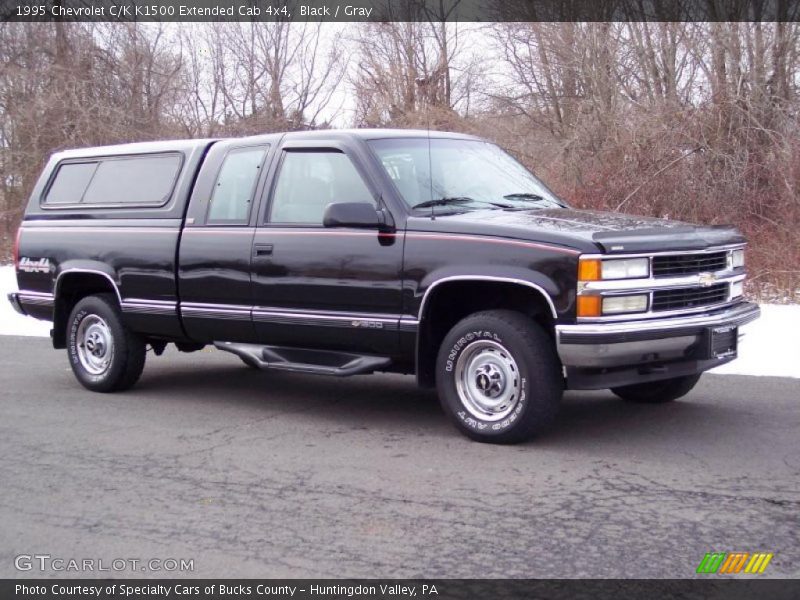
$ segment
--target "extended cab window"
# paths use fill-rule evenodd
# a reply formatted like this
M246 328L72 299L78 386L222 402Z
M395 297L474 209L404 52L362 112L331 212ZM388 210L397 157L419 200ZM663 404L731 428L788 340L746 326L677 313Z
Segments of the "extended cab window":
M344 153L335 151L290 151L285 154L273 195L270 222L275 223L308 224L321 225L325 209L328 204L335 202L361 202L376 205L375 200L350 159Z
M221 168L211 197L207 222L212 223L244 224L248 222L252 200L267 149L261 145L260 147L240 148L230 151L226 157Z
M72 205L77 204L110 206L119 205L147 205L160 206L166 203L171 195L181 167L181 158L178 154L103 158L90 162L66 163L59 166L45 198L45 205Z
M180 157L176 155L163 156L134 157L121 159L105 160L101 162L85 193L83 202L87 204L126 204L159 205L164 204L171 194L181 163Z
M88 162L86 163L70 163L59 165L54 179L45 198L47 204L75 204L80 203L98 164L97 162Z

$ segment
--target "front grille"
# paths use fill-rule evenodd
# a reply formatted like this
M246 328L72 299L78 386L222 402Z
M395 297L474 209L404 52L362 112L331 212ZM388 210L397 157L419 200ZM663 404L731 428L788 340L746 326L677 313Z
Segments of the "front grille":
M686 288L654 291L651 311L663 311L687 309L722 303L728 299L728 283L722 283L703 288Z
M653 277L666 277L717 271L726 269L728 254L725 250L721 252L656 256L652 258Z

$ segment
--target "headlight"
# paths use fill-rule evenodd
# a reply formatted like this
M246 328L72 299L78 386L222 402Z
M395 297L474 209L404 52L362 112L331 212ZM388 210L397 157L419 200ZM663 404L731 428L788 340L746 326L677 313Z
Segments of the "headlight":
M737 281L739 282L734 282L730 284L730 295L731 299L743 296L743 281Z
M742 249L732 250L731 257L731 268L740 268L744 267L745 260L744 255L744 250Z
M645 295L617 296L605 297L602 301L602 312L604 315L609 314L634 313L647 311L649 295Z
M603 260L601 271L602 279L618 279L645 278L649 277L649 258L638 258L636 259L625 259Z
M614 296L603 297L596 295L585 295L577 297L577 317L598 317L604 315L610 315L646 312L648 308L649 298L648 294L638 294L636 295Z
M633 258L631 259L582 259L579 263L579 280L584 281L610 280L644 278L650 277L650 263L648 258Z

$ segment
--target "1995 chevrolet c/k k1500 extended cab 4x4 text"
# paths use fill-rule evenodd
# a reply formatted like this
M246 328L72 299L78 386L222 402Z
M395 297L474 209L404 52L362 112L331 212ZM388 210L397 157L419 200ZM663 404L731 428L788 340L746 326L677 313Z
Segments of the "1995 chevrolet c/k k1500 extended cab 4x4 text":
M357 130L273 134L246 138L145 143L60 152L51 158L32 193L18 236L15 254L19 291L9 297L19 312L51 321L54 348L66 348L75 377L88 389L105 392L132 387L142 372L147 344L159 355L168 342L188 352L212 343L254 367L343 376L380 371L414 373L422 386L436 386L445 411L464 434L481 441L512 442L528 439L553 421L564 389L609 389L630 402L665 402L687 394L704 371L736 358L739 326L758 317L759 307L742 299L745 241L735 229L572 209L499 147L468 135L425 131Z

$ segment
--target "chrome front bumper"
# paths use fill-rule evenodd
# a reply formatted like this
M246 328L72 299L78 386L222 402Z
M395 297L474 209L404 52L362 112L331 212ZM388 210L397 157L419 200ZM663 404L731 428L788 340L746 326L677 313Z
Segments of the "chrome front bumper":
M715 311L679 317L622 322L593 323L556 326L557 351L564 367L596 368L631 367L638 365L686 360L690 360L694 349L703 341L706 330L711 327L740 326L755 320L761 314L758 305L746 301L734 306Z

